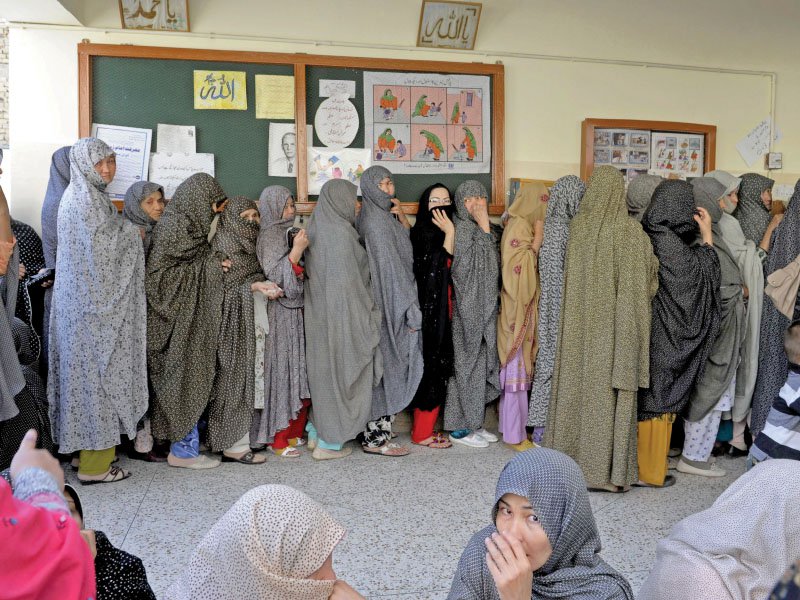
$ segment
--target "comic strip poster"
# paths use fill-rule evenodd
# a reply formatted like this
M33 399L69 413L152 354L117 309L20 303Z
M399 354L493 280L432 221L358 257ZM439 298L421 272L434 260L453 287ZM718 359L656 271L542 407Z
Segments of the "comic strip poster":
M651 150L652 158L650 172L666 178L676 178L685 179L689 177L701 177L704 173L704 136L700 134L690 134L667 132L652 132Z
M442 172L461 173L488 173L491 169L491 113L490 80L488 76L382 72L364 72L364 111L365 131L370 140L372 164L385 164L394 173Z

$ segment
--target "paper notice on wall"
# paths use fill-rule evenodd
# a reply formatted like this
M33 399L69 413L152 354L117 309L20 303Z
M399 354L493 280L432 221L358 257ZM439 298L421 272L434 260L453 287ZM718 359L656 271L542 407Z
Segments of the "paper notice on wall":
M768 116L757 125L741 140L735 145L745 163L750 166L769 151L770 143L770 136L772 121L771 117Z
M295 111L295 92L293 76L259 75L255 75L256 97L256 119L294 119Z
M163 124L157 124L157 139L156 152L160 153L167 152L175 152L187 154L192 154L196 153L196 130L195 126L187 126Z
M308 157L308 194L317 195L325 183L332 179L345 179L359 186L358 194L360 195L360 180L363 173L371 164L371 150L359 148L345 148L337 150L329 148L307 147Z
M123 200L129 186L138 181L148 180L148 158L151 147L152 130L94 123L92 127L91 135L104 141L116 152L116 174L111 183L107 186L106 191L113 199Z
M356 108L344 94L325 99L318 108L315 115L314 124L317 136L324 145L333 148L343 148L352 143L358 133L360 121Z
M785 201L789 200L793 194L794 190L794 186L791 184L775 184L772 189L772 194L774 199Z
M348 80L334 80L322 79L319 83L319 97L331 97L339 95L345 95L350 98L355 98L356 92L356 82Z
M214 154L206 153L188 154L187 153L152 153L150 159L150 180L161 185L164 189L164 194L167 199L172 198L177 187L186 179L193 174L201 172L214 176L215 172L214 163Z

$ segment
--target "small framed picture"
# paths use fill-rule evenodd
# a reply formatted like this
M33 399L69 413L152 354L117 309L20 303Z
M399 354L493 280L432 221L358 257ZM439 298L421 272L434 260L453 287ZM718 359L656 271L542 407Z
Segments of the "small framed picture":
M189 14L189 0L119 0L119 10L123 29L164 30L169 31L190 31Z
M768 170L777 169L782 169L782 153L778 152L771 152L766 154L766 166Z

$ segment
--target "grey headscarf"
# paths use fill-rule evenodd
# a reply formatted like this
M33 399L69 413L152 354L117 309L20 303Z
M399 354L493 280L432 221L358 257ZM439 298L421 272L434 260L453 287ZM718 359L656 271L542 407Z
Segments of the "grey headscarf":
M465 207L465 200L470 197L489 197L485 188L479 181L467 180L457 187L455 198L455 230L454 257L451 270L454 291L452 325L454 354L454 375L449 382L447 400L445 404L444 425L447 430L476 429L482 427L485 414L485 405L499 397L499 359L497 349L497 323L499 266L496 241L493 234L482 231Z
M335 179L324 183L307 229L309 247L306 252L305 319L307 361L310 390L314 405L313 421L322 440L332 443L342 443L354 438L370 419L372 403L372 389L380 380L383 370L379 346L381 315L372 297L368 257L355 229L356 187L348 181Z
M144 231L143 245L146 257L148 255L152 240L152 229L158 221L149 217L146 212L142 209L141 204L147 197L156 192L161 192L162 196L164 195L164 189L159 184L147 181L139 181L130 186L125 195L122 216Z
M569 225L572 218L577 213L579 204L587 187L577 176L571 175L558 179L551 188L545 221L543 242L539 254L539 271L541 291L537 331L539 345L536 360L536 366L531 393L528 426L545 427L550 396L552 374L554 368L560 319L564 273L564 262L569 234Z
M699 421L709 413L719 401L731 382L739 365L740 350L744 339L746 322L746 309L744 303L742 281L735 256L725 243L719 225L720 221L724 214L719 205L720 198L724 196L725 186L712 177L703 177L692 180L696 206L704 208L708 211L712 222L713 246L719 260L720 268L720 286L719 290L720 312L720 326L701 377L697 379L690 401L687 419L691 421Z
M42 207L41 218L41 234L46 268L55 268L57 243L57 226L58 210L61 199L70 181L70 167L69 158L71 146L64 146L53 153L48 184Z
M714 170L705 174L705 177L709 177L713 178L723 185L725 189L724 195L728 195L739 188L742 182L742 179L734 176L727 171L719 170Z
M586 484L578 465L566 455L551 449L540 448L520 453L505 466L498 481L491 520L496 521L499 500L508 493L529 499L552 548L552 553L547 562L533 574L531 597L540 600L562 599L583 600L633 600L633 594L626 579L600 558L601 543L590 505ZM484 540L498 529L494 525L484 529L473 536L462 554L447 600L494 600L500 597L486 563L486 548Z
M357 231L365 243L370 269L372 294L378 309L382 314L380 348L384 363L392 366L384 371L382 382L373 391L372 419L395 414L405 408L412 400L422 377L423 367L421 329L422 317L413 270L413 251L408 230L399 223L389 211L392 207L391 196L380 189L379 184L385 177L391 177L391 172L381 166L373 166L364 171L361 180L363 206L356 223Z
M8 265L6 275L0 277L0 422L15 417L19 412L14 398L25 386L25 381L18 358L11 328L11 323L14 318L18 288L18 280L19 258L18 248L15 247Z
M275 267L281 259L287 255L289 251L286 234L287 229L291 227L294 221L294 217L284 219L282 215L287 202L291 196L291 192L287 188L276 185L265 188L260 195L259 204L259 210L261 218L260 229L256 246L256 253L264 273L268 275ZM279 303L288 308L299 308L303 306L303 294L290 298L286 296L277 299Z
M645 211L650 204L653 194L656 188L664 179L660 176L648 174L641 174L631 181L627 189L627 202L628 212L630 216L641 222Z
M95 164L113 154L112 148L97 138L84 138L75 143L70 153L71 181L61 200L58 216L59 243L50 330L48 393L54 439L64 452L107 449L119 443L121 433L135 437L137 423L148 407L146 351L146 315L144 254L138 229L120 216L105 190L107 185L95 169Z
M739 203L733 216L738 219L745 237L751 240L757 245L761 242L771 219L770 210L766 208L760 197L764 191L773 187L775 181L757 173L748 173L741 176L741 183L739 191Z

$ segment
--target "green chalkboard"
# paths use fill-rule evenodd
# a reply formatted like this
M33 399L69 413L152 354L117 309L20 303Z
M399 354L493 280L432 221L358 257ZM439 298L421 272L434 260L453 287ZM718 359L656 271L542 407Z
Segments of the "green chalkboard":
M350 147L365 148L363 103L363 69L334 67L306 66L307 101L307 123L312 124L318 107L325 98L319 97L319 81L323 79L344 80L356 81L356 97L351 99L359 114L359 121L362 126ZM480 174L454 174L450 173L432 174L398 174L394 176L397 196L402 202L417 202L422 193L426 188L435 183L441 183L447 186L453 193L460 183L468 179L474 179L483 183L492 198L492 177L490 173ZM314 133L314 145L323 145ZM388 165L390 171L392 166ZM369 69L374 71L379 69Z
M268 176L268 120L255 118L255 74L293 75L294 70L292 65L270 65L209 61L145 59L98 56L92 60L92 121L100 123L153 129L153 152L156 147L157 123L196 126L197 152L214 153L216 176L229 196L242 195L257 199L265 186L282 184L296 194L296 182L294 178ZM194 110L193 105L193 73L194 69L211 70L245 71L247 75L247 110Z

